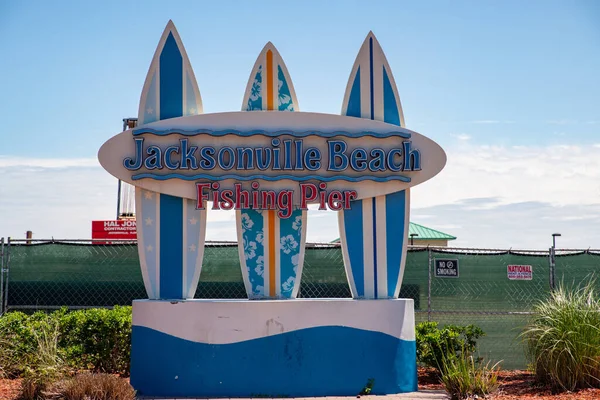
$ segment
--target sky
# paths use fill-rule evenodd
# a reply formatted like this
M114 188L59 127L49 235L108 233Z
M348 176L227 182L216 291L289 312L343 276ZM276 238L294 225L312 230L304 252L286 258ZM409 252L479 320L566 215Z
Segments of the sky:
M590 1L389 1L218 2L198 1L108 1L100 2L3 0L0 9L0 237L23 238L29 229L36 238L90 238L92 220L115 219L117 180L99 166L96 153L104 142L121 131L123 118L136 116L140 93L158 40L169 19L174 20L199 84L205 113L239 110L251 68L265 43L271 40L284 59L295 87L301 110L339 114L350 70L364 37L372 30L383 48L398 86L407 128L427 136L443 147L449 160L441 174L411 190L411 221L457 236L452 246L525 249L548 249L554 232L562 233L556 245L563 248L600 248L600 53L600 2ZM309 211L307 242L331 241L339 236L335 212ZM210 212L206 240L235 240L234 214L228 211Z

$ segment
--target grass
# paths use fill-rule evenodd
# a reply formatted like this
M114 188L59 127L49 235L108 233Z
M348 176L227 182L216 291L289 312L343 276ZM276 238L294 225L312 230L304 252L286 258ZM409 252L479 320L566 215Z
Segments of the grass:
M484 364L481 359L477 358L463 345L461 351L457 352L449 352L443 356L438 369L441 374L441 382L452 400L468 399L474 396L484 397L496 391L499 387L498 378L500 361L490 366L491 360Z
M20 364L19 359L19 355L17 349L17 340L12 336L8 338L4 338L0 339L0 378L13 378L18 375L17 371Z
M83 373L72 378L60 381L51 386L45 394L47 400L135 400L135 391L125 380L115 375L109 374L101 374Z
M570 391L591 387L600 387L600 296L595 290L596 280L591 278L582 284L566 286L562 281L547 300L539 302L534 309L536 313L522 334L538 383L550 385L555 391Z
M20 399L23 400L34 400L45 399L44 392L48 386L65 376L66 372L65 364L59 354L58 345L59 329L57 324L41 325L39 330L34 330L33 333L37 346L36 351L28 355L22 381Z

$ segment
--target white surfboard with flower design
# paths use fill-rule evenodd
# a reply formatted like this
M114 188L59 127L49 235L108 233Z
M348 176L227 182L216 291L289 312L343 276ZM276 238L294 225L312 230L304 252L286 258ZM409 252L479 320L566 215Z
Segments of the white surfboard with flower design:
M265 298L296 298L299 289L305 250L305 229L307 214L306 210L295 209L289 218L280 218L275 210L242 209L236 211L236 221L240 261L247 294L250 299ZM250 75L242 105L242 111L298 111L298 104L293 86L286 67L276 48L269 42L265 46L258 57Z

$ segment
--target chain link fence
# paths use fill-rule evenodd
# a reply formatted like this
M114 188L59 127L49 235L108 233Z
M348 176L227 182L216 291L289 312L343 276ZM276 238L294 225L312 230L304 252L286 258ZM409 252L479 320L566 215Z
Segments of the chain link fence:
M482 355L494 360L503 360L503 368L526 368L526 362L523 349L518 336L526 324L535 303L546 298L550 291L551 274L555 275L555 282L577 283L600 271L600 252L589 250L556 250L555 267L550 269L550 252L430 247L411 247L408 252L400 298L414 298L417 323L424 321L436 321L441 324L474 324L482 328L486 334L479 342ZM147 298L140 270L136 243L96 244L81 240L0 240L0 311L41 309L107 307L118 305L130 305L133 299ZM307 244L299 298L351 298L339 244L323 244ZM235 242L207 242L200 280L194 298L247 298L244 286ZM452 259L458 261L459 277L437 277L435 271L436 259ZM531 280L509 280L507 270L508 265L530 265L533 272Z

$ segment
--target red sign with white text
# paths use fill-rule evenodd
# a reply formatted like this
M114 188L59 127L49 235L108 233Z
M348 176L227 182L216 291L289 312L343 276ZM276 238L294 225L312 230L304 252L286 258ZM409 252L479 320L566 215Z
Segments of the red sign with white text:
M508 279L513 280L532 280L532 265L508 265L507 267Z
M136 221L134 220L104 220L100 221L92 221L92 239L102 239L125 240L137 240ZM108 244L108 242L93 242L99 244Z

